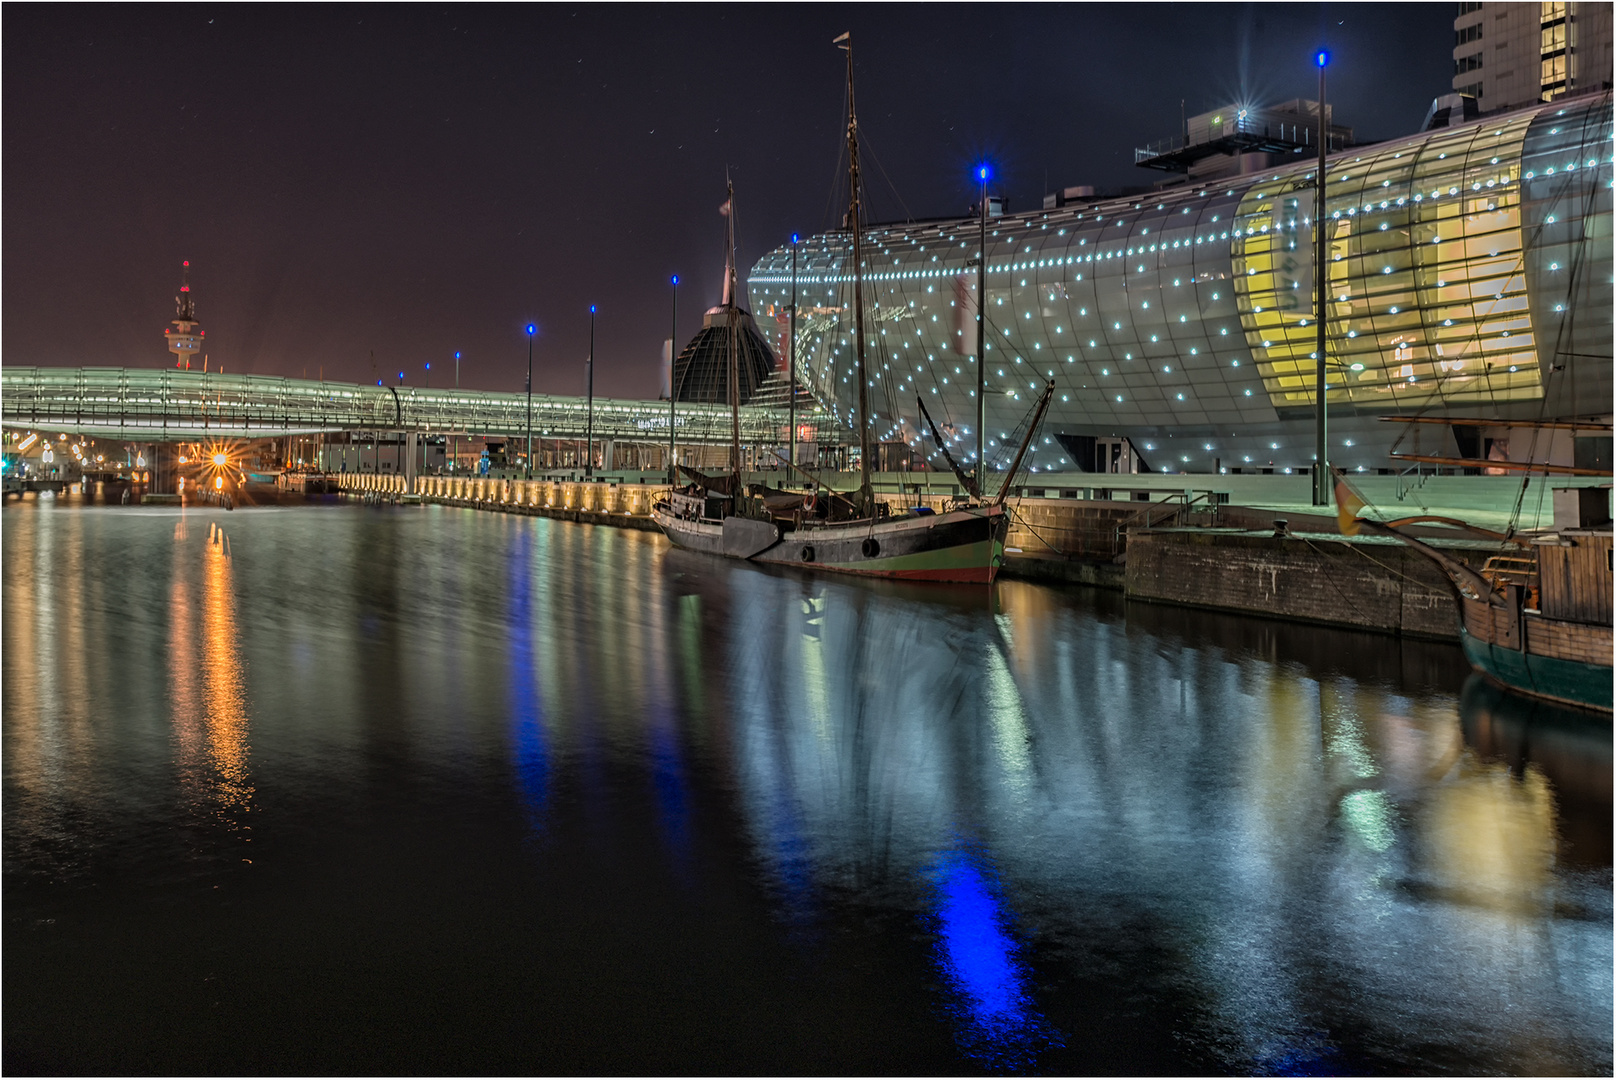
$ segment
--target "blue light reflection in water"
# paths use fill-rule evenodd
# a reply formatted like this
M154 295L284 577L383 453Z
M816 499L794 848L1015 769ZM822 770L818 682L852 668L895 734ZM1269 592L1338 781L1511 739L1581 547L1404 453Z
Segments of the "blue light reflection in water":
M507 559L509 575L509 663L511 727L517 782L529 825L537 833L543 833L544 810L549 784L549 755L546 743L542 708L535 676L536 664L533 641L532 582L532 532L524 530L518 534Z
M1038 1050L1054 1041L1032 1006L1018 942L1010 935L996 880L963 852L953 851L942 855L929 873L935 893L934 917L939 935L935 958L959 1001L955 1009L957 1042L965 1053L997 1068L1016 1070L1033 1065Z

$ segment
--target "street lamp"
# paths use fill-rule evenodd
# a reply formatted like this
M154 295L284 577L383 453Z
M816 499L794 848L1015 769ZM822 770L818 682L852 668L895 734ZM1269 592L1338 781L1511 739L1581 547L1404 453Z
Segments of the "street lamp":
M592 478L593 367L595 347L595 325L596 305L590 305L590 345L587 369L587 379L586 390L587 406L585 461L585 470L584 477L586 481Z
M526 479L532 480L532 432L531 427L532 389L531 385L533 340L536 330L536 325L530 323L526 327L528 346L526 401L526 450L525 473Z
M676 387L674 375L677 345L676 325L677 321L677 287L680 278L676 274L671 276L672 302L672 316L670 326L669 359L669 391L670 405L668 474L670 486L678 487L677 474L675 434L675 417Z
M1326 259L1325 196L1328 131L1325 95L1325 70L1331 56L1326 49L1316 51L1314 59L1319 75L1318 114L1319 119L1318 162L1315 189L1314 233L1316 241L1314 318L1316 327L1316 440L1312 500L1313 506L1329 506L1331 499L1327 444L1326 360L1326 313L1325 309Z
M458 437L457 432L451 438L451 459L449 467L451 473L455 472L458 449ZM456 351L454 355L455 363L455 388L459 389L459 371L462 352Z
M976 476L979 495L985 494L985 472L987 464L987 451L985 413L985 304L986 296L985 279L988 206L987 183L990 173L989 166L983 164L978 167L977 174L980 185L978 277L978 293L976 305L976 349L977 385L976 389L978 458Z

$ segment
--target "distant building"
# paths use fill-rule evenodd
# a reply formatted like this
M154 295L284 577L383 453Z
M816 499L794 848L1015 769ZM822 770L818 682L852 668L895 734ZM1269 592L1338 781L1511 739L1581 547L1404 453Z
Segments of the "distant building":
M176 367L189 369L195 356L200 352L205 331L200 329L200 324L196 316L194 301L189 289L188 280L189 260L184 265L180 294L176 298L176 318L172 321L172 329L164 328L166 346L176 357Z
M1522 3L1465 1L1458 3L1455 21L1453 90L1476 100L1482 112L1497 112L1612 88L1612 5L1607 2L1566 2Z

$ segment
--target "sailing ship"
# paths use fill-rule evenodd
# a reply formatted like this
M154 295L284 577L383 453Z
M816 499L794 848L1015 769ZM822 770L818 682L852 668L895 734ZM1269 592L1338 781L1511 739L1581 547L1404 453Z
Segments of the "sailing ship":
M1540 698L1611 713L1613 672L1612 533L1611 526L1500 534L1451 519L1422 516L1383 523L1356 516L1366 503L1337 471L1336 499L1344 535L1364 530L1394 537L1436 562L1456 588L1460 638L1465 657L1476 671L1505 687ZM1500 543L1500 552L1487 558L1478 569L1401 531L1403 526L1428 521L1443 523Z
M653 518L677 547L751 561L915 581L992 583L1002 563L1009 519L1004 501L1051 397L1053 384L1047 385L1034 410L1026 435L996 499L985 500L977 483L966 482L970 497L956 501L942 513L925 506L897 513L875 498L870 479L871 456L862 281L861 191L850 33L835 41L847 54L850 205L847 218L853 253L853 299L860 450L860 485L855 492L835 492L816 484L804 493L741 483L739 471L739 390L736 372L738 310L732 300L728 307L730 342L730 400L733 415L730 475L718 478L683 469L693 482L673 490L653 507ZM726 286L728 297L735 298L733 185L728 200L729 259ZM788 466L815 479L789 460Z

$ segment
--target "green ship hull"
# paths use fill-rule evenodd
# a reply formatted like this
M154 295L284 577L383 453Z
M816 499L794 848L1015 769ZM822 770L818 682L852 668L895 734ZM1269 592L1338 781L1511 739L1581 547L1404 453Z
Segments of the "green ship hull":
M1461 643L1467 658L1473 667L1487 677L1509 688L1543 698L1610 713L1613 706L1612 683L1612 665L1597 665L1566 659L1531 654L1483 641L1473 635L1461 624L1460 629Z

